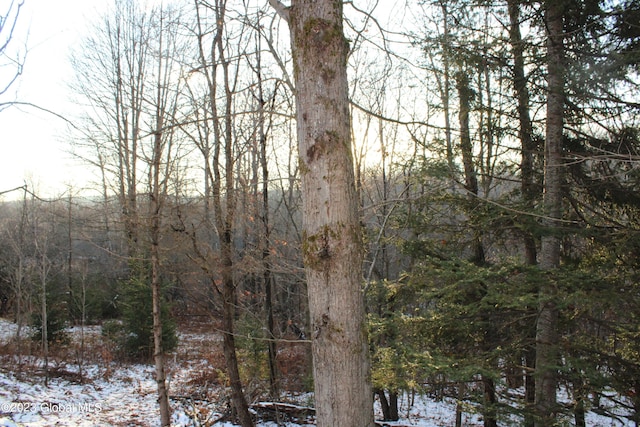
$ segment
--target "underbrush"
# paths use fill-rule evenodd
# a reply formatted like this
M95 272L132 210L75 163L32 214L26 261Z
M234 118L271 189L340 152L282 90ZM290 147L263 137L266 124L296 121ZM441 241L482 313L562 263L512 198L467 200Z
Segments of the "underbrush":
M65 340L49 342L48 354L45 361L41 343L27 336L20 339L13 336L0 342L0 367L6 371L16 372L24 376L29 376L65 379L77 383L84 383L92 380L87 374L87 370L90 366L94 372L97 367L100 376L108 378L120 362L114 353L111 345L100 337L99 327L93 326L84 329L78 328L70 328L64 332Z
M97 378L108 380L121 368L139 362L130 358L117 343L122 337L122 331L114 320L101 325L67 328L64 333L67 339L50 343L46 364L43 355L41 343L30 339L27 330L19 341L11 333L0 338L0 369L32 378L59 378L74 383L88 383ZM222 338L217 325L207 322L182 322L179 326L179 339L177 348L166 356L166 369L171 396L180 399L193 399L209 401L220 400L224 402L228 400L227 392L229 384L222 347ZM285 341L278 343L277 363L279 376L278 387L282 395L310 392L312 388L310 361L307 343ZM269 370L266 350L250 339L240 340L237 351L241 376L249 402L255 402L269 398Z

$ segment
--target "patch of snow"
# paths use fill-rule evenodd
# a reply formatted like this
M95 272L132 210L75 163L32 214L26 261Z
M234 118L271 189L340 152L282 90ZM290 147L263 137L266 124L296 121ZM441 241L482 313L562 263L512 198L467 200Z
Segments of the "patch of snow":
M71 363L61 365L61 369L69 376L61 375L49 379L48 388L44 384L41 369L42 362L33 356L21 356L21 362L30 367L31 371L16 372L14 358L9 355L0 360L9 370L0 367L0 427L91 426L99 425L152 427L159 426L159 409L153 365L111 363L107 364L87 363L83 368L84 383L77 382L78 367ZM202 353L219 345L218 337L205 334L181 334L181 348L186 349L182 356L186 360L170 357L167 371L171 378L170 389L172 411L172 427L194 427L202 425L214 425L218 427L235 427L231 422L214 421L222 418L226 401L220 397L226 392L220 386L210 385L211 393L208 401L178 397L184 384L194 375L207 368L207 361L199 358ZM383 422L389 426L440 427L454 425L456 402L452 399L436 401L427 397L416 396L412 405L409 396L405 394L399 398L399 411L402 416L400 422ZM590 412L587 415L587 425L594 427L621 427L632 425ZM0 318L0 346L15 337L16 324ZM313 394L290 395L290 408L299 408L313 406ZM481 415L472 413L463 413L463 425L469 427L482 427ZM100 327L90 326L84 332L99 338ZM258 427L279 427L276 422L260 422ZM300 427L313 425L288 422L279 426ZM69 332L77 340L80 328L69 328ZM376 419L382 419L380 407L376 401L375 410ZM190 347L189 340L200 343Z
M17 330L17 325L11 321L1 318L0 319L0 343L5 343L12 339L15 335Z
M97 376L91 383L81 384L72 383L58 378L50 378L48 387L43 386L42 378L20 378L10 373L0 372L0 383L4 392L0 396L0 416L9 416L13 422L31 427L52 425L61 426L132 425L146 425L147 420L158 418L158 406L156 402L155 385L152 366L134 365L115 369L112 377L107 379ZM98 367L92 367L92 373L99 373Z

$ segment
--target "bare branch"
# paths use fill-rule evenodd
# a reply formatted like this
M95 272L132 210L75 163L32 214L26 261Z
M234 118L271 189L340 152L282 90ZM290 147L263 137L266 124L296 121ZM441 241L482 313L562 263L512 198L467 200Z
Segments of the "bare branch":
M4 58L0 66L1 67L9 66L16 69L13 75L4 83L0 82L2 86L0 89L0 95L4 95L21 75L23 70L24 56L17 55L15 59L9 57L8 51L9 45L13 37L14 33L20 14L21 9L24 3L24 0L16 2L12 0L7 9L5 15L0 15L0 57ZM4 104L0 104L0 111L7 106Z
M283 3L278 0L269 0L269 4L273 7L280 17L286 21L288 24L289 20L289 7L286 7Z
M2 195L16 191L21 190L26 191L27 189L27 188L26 184L9 190L0 191L0 195Z
M79 129L73 122L66 117L49 109L39 106L30 102L12 101L14 102L10 102L0 103L0 110L6 107L13 106L24 106L34 108L52 115L64 121L69 125L76 129Z

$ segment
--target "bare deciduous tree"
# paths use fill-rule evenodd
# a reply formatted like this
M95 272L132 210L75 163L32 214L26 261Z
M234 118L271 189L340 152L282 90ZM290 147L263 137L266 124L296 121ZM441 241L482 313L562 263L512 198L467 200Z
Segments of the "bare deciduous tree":
M218 242L218 248L215 253L219 265L203 267L210 273L212 285L222 300L222 316L223 350L232 393L232 403L241 424L245 427L254 426L243 390L237 359L234 329L237 306L236 283L234 277L234 228L237 204L236 193L236 160L233 111L235 94L234 89L238 76L232 73L232 60L226 48L226 1L218 0L212 3L195 0L196 20L196 36L198 40L198 66L205 80L205 94L204 121L198 121L198 138L192 138L204 157L206 186L205 190L207 221L210 217L208 210L210 196L212 200L213 220L209 225ZM206 24L213 23L215 29L212 33L212 37L207 37ZM219 273L220 287L215 285ZM206 20L208 12L210 20ZM243 39L241 34L238 39Z
M119 203L129 277L139 282L151 298L151 317L153 328L153 351L162 425L170 425L170 412L164 360L165 349L162 312L163 296L161 291L164 223L167 194L182 154L177 136L175 119L183 74L181 68L184 47L179 30L182 24L179 11L169 7L140 7L130 0L117 1L114 8L97 26L92 36L85 41L83 50L76 53L73 59L77 74L73 87L78 94L92 105L76 144L77 154L99 168L105 208L111 193L115 193ZM111 221L105 213L105 227Z
M179 149L176 139L176 113L180 85L178 81L181 77L180 56L183 50L179 41L178 28L180 24L180 15L173 10L160 8L154 10L155 21L152 30L155 34L155 72L155 99L152 105L152 113L154 117L153 132L153 140L151 154L147 161L149 165L149 178L148 221L151 269L152 312L153 326L154 356L158 397L162 426L169 426L171 421L171 412L167 388L164 356L162 306L163 298L161 288L162 259L161 245L163 218L168 195L168 189L173 170L176 166Z
M25 58L23 53L18 52L11 52L10 47L16 26L19 20L21 9L24 4L24 0L17 1L11 0L0 12L0 97L6 94L22 73ZM0 111L5 108L11 105L12 101L0 102Z

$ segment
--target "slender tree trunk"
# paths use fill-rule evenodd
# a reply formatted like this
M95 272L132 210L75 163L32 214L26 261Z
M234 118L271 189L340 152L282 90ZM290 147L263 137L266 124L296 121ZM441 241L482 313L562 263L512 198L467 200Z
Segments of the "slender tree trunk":
M261 137L261 153L263 176L263 220L264 230L262 255L263 273L263 281L265 288L265 308L267 324L268 338L268 352L270 391L272 398L277 399L279 396L279 378L277 366L277 349L273 310L273 277L271 273L271 256L270 233L269 215L268 176L266 153L266 138L263 134Z
M493 380L483 375L482 381L483 385L484 402L483 403L484 407L483 414L484 427L497 427L497 415L495 406L497 402L496 399L496 395L495 384Z
M225 230L221 243L222 267L223 324L223 351L224 355L231 388L233 406L240 423L244 427L250 427L254 425L250 415L248 405L244 395L238 365L234 333L235 303L235 285L232 274L232 270L233 264L231 250L231 231Z
M164 137L164 117L167 111L166 98L167 83L166 78L168 71L164 67L164 48L163 44L164 18L161 10L160 23L160 33L158 49L159 54L157 68L157 77L155 123L155 131L149 177L150 185L149 211L150 217L150 246L151 268L152 314L154 349L154 356L158 397L162 426L169 426L171 421L171 412L166 381L163 339L161 279L160 272L160 250L161 218L162 206L166 195L165 186L168 178L165 173L163 177L163 160L165 148Z
M377 395L379 399L384 421L391 421L390 405L385 393L384 389L375 389L374 391Z
M519 124L519 136L521 143L521 189L523 201L526 210L532 211L539 194L534 181L534 161L538 147L533 135L533 128L529 109L530 99L525 72L524 45L520 29L520 3L516 0L508 0L508 11L510 19L510 41L514 60L513 71L514 90L516 95ZM522 357L525 365L525 406L524 427L533 427L534 423L532 411L535 401L535 378L533 374L535 367L535 348L532 344L529 348L525 349ZM523 231L524 255L526 265L537 265L537 249L535 237L525 227ZM531 334L528 334L533 344L535 340L535 329L531 328Z
M527 370L525 374L525 397L524 395L525 404L524 427L534 427L535 421L534 422L533 412L535 405L535 365L536 355L535 346L531 345L528 349L525 350L524 355L525 366ZM533 332L535 335L535 330Z
M464 69L456 74L456 85L460 104L459 108L460 146L464 170L465 188L468 193L468 205L467 210L470 220L472 232L472 261L477 265L485 264L485 255L481 232L477 223L474 219L474 213L479 204L479 188L471 138L469 116L471 109L471 101L472 93L469 78ZM483 418L485 427L497 427L495 403L495 385L492 379L482 375L484 400L483 398ZM487 321L488 328L486 334L489 344L494 334L491 328L491 322ZM489 158L491 153L486 153Z
M293 0L291 7L286 8L276 0L269 1L288 21L291 33L296 91L297 126L303 198L303 256L308 287L317 421L317 425L323 427L354 427L373 426L373 397L369 373L369 358L362 289L362 270L363 252L351 146L349 106L346 68L349 45L343 34L342 2L331 0Z
M273 310L273 283L274 279L271 273L271 235L269 193L269 174L267 152L267 136L265 120L265 103L262 76L260 48L261 37L257 36L257 46L258 44L256 71L258 83L258 130L260 167L262 171L262 221L263 225L262 242L262 253L263 281L265 289L265 307L268 336L268 354L270 389L271 397L275 399L279 398L279 385L277 363L277 349Z
M581 378L579 378L573 382L573 393L575 402L574 411L574 418L576 427L586 427L586 421L585 414L586 416L585 402L588 398L588 393L587 388ZM578 374L578 372L574 370L574 374Z
M439 88L443 104L443 109L445 124L445 138L447 163L449 168L449 172L453 175L455 169L453 143L450 113L450 96L449 92L451 76L450 69L449 51L450 47L449 32L447 1L441 0L440 4L443 14L443 60L444 74L442 82L438 79Z
M87 302L86 293L87 280L88 268L88 260L84 259L81 269L81 329L79 363L79 371L81 382L84 383L84 366L85 344L85 337L86 315Z
M545 20L548 33L547 40L547 61L548 67L547 86L547 103L544 192L543 203L545 218L546 234L542 236L540 267L543 271L551 271L560 266L560 238L558 234L560 226L558 221L562 216L562 201L563 167L562 156L564 113L564 91L563 2L548 0L545 3ZM558 310L555 300L555 287L552 279L540 288L539 312L536 333L536 405L537 417L535 425L539 427L554 425L557 414L556 392L558 380L557 366L559 362L558 339Z
M478 265L484 264L485 260L484 248L482 242L482 236L477 225L473 219L475 209L478 205L478 195L479 191L476 167L473 157L473 147L470 136L469 117L471 106L471 99L472 93L469 84L469 79L464 69L456 74L456 84L458 92L460 105L458 114L460 130L460 147L464 169L465 187L468 193L469 205L467 209L471 221L472 239L472 261Z
M198 46L200 59L208 87L208 101L211 112L214 143L211 161L211 171L208 175L211 180L210 190L213 203L215 230L220 242L220 272L222 284L223 324L223 350L232 393L232 405L240 422L243 427L252 427L253 423L244 394L239 372L234 335L234 324L236 301L236 287L233 275L233 227L236 204L233 142L233 117L232 113L233 93L231 89L229 71L229 61L226 57L224 44L226 1L220 0L211 3L194 0L197 16ZM213 10L216 25L209 53L205 54L203 39L206 33L200 13L201 6ZM219 115L219 106L218 89L219 85L225 89L222 98L225 110ZM205 153L209 156L209 143L205 140ZM221 83L218 81L222 69ZM223 200L223 184L224 186L224 203ZM220 158L222 149L223 159Z
M45 386L48 387L49 373L48 367L49 361L48 325L47 289L47 271L48 267L47 265L48 261L46 256L43 252L41 255L40 277L41 281L41 333L44 364L44 368Z
M462 404L466 387L464 383L460 382L458 385L458 389L457 391L458 395L456 407L455 418L455 427L462 427L462 419L463 409Z
M520 30L520 9L518 0L508 0L508 10L510 18L510 41L514 58L513 73L514 87L517 100L517 108L519 123L519 136L522 148L521 157L521 189L525 208L532 210L538 195L534 180L534 157L537 150L537 144L533 136L533 130L529 108L530 99L525 72L524 47ZM531 233L524 231L525 262L529 265L537 265L537 254L536 243Z
M22 338L23 316L23 303L25 298L24 294L25 258L25 236L28 213L27 212L27 187L25 183L24 189L20 223L18 229L18 235L15 249L18 256L18 264L16 272L15 283L16 288L15 292L16 298L16 303L15 314L17 327L16 330L16 338L18 349L18 367L22 368Z
M398 421L399 419L398 402L398 392L394 390L389 392L389 408L390 420L393 421Z
M160 406L161 426L169 426L171 414L166 383L166 379L164 359L164 351L162 339L163 332L161 312L162 298L161 291L159 241L160 237L160 198L159 183L161 148L161 134L158 132L155 137L154 162L152 166L153 172L152 194L150 200L151 226L151 245L150 249L151 263L152 314L153 324L154 354L158 400ZM161 120L159 120L160 127L161 129Z
M223 341L224 347L224 352L232 390L232 399L240 422L243 427L250 427L254 425L243 390L238 368L234 332L235 308L237 304L236 288L233 276L233 243L232 239L235 210L237 202L234 187L234 165L232 123L232 95L230 84L228 68L229 64L224 55L224 50L221 37L217 39L218 54L222 61L223 78L225 93L224 138L225 201L226 211L223 218L222 208L219 202L219 195L216 209L219 227L222 231L221 246L223 294L224 337ZM220 20L224 19L224 14L220 14ZM223 11L222 5L218 10Z
M268 255L263 252L264 268L263 279L265 286L265 308L267 320L268 342L269 380L270 378L270 394L272 398L277 399L279 398L279 378L277 364L277 350L273 312L273 281L270 269L271 267L268 261Z
M73 283L72 276L73 254L72 224L72 193L69 187L69 192L67 210L67 262L66 267L67 269L66 276L68 298L71 303L74 304ZM72 313L72 305L68 308L70 316L75 323L76 319L73 317L74 313Z
M171 413L166 382L166 378L164 358L164 351L162 337L163 333L161 311L161 301L162 299L160 287L159 263L159 250L157 241L153 241L151 248L151 262L152 266L151 277L153 312L154 357L155 365L158 400L160 406L161 426L170 426L170 421Z

